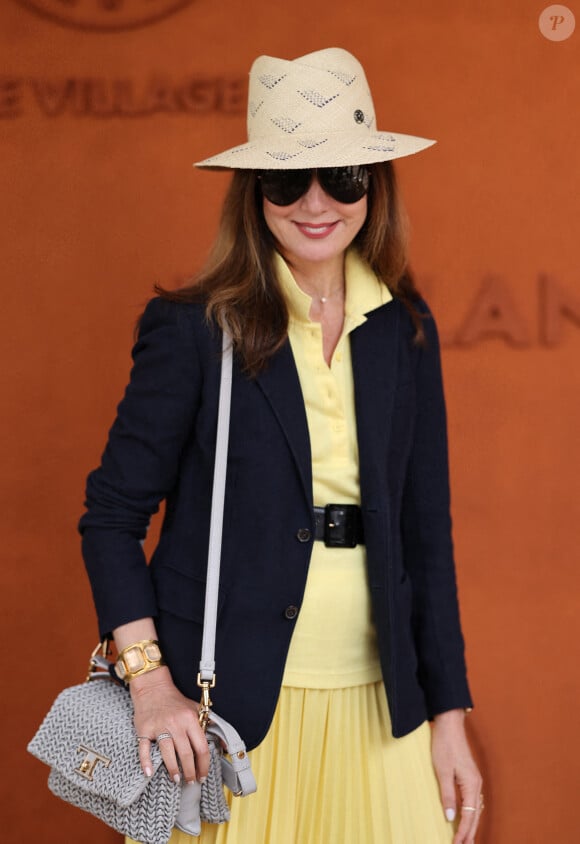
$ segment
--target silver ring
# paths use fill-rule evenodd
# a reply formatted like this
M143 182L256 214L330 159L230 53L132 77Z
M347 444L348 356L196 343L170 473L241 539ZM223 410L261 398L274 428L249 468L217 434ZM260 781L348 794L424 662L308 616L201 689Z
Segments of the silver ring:
M475 812L478 810L474 807L463 805L462 807L462 811Z
M168 740L166 739L172 740L172 736L171 733L167 732L163 732L158 735L156 739L157 743L161 742L159 741Z

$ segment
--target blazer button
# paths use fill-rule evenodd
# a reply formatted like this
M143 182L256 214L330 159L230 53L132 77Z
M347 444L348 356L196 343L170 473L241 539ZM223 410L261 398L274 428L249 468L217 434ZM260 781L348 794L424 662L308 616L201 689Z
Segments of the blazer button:
M296 536L299 542L304 543L308 542L311 537L311 531L307 528L301 528L297 531Z
M290 605L285 609L284 614L285 618L289 620L293 620L297 617L298 613L298 609L295 605Z

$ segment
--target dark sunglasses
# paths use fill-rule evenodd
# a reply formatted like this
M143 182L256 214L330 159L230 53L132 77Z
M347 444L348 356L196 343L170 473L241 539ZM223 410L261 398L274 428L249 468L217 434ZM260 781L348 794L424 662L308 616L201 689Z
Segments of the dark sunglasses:
M351 166L293 170L266 170L258 171L258 178L260 182L263 196L272 203L279 206L286 206L295 202L307 192L315 174L322 188L332 199L345 204L351 204L356 202L366 195L369 187L370 171L364 164Z

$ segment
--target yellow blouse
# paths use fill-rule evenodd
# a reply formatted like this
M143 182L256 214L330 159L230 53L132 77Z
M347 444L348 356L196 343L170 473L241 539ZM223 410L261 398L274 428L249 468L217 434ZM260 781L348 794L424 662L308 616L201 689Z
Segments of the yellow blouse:
M309 319L312 299L298 287L284 259L276 254L276 271L286 297L289 310L289 337L298 372L306 410L310 439L313 475L313 498L315 506L336 503L360 504L359 473L353 375L348 334L367 320L364 314L391 300L391 294L353 249L346 255L346 293L344 326L329 367L323 357L321 325ZM377 682L381 674L367 582L364 545L351 549L329 548L317 540L313 548L305 594L287 658L283 685L305 688L338 688Z

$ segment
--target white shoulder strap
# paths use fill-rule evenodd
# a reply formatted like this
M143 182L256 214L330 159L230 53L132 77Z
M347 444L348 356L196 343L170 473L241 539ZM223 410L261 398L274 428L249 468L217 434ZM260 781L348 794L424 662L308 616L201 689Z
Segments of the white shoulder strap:
M212 682L215 671L215 647L221 551L229 431L232 381L233 350L231 340L228 333L223 331L221 374L219 396L215 460L211 512L204 617L202 647L200 666L200 680Z

